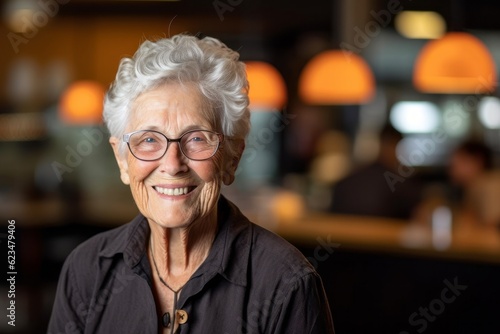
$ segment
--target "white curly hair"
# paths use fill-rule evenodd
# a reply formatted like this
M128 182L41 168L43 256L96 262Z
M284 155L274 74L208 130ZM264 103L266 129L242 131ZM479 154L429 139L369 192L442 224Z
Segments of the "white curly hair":
M248 92L248 84L244 63L239 60L239 54L229 48L219 40L211 37L200 38L184 34L180 34L169 38L160 39L156 41L144 41L131 59L127 57L121 60L115 80L105 96L104 103L103 118L111 136L121 138L125 132L132 104L139 95L160 85L170 82L175 82L181 84L192 84L198 88L207 104L206 110L200 111L214 127L214 130L221 132L227 137L237 139L245 139L250 129L250 118ZM225 146L228 156L234 156L238 151L237 141L228 140ZM120 151L124 152L125 145L121 145Z

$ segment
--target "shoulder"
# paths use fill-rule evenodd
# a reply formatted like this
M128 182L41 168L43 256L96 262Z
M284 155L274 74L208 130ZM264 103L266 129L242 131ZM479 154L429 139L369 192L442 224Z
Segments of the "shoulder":
M270 312L269 324L270 332L279 333L333 333L331 317L327 300L320 277L314 268L298 249L276 234L256 225L252 225L253 233L253 238L251 258L251 275L252 299L251 305L263 308L269 306L269 310L260 311L263 313Z
M224 211L229 212L228 219L230 222L229 235L229 247L228 251L231 255L232 261L237 261L242 265L248 255L248 265L252 275L248 277L269 280L278 279L286 276L288 277L305 275L316 272L313 267L297 248L277 234L258 225L252 222L231 202L223 198L221 207Z
M104 252L104 254L115 251L120 247L116 247L119 241L126 237L131 223L128 223L119 227L113 228L107 231L96 234L80 244L72 251L67 259L72 261L79 260L89 259L96 260L100 254Z
M62 271L62 275L72 276L75 280L83 282L95 279L95 276L99 270L99 263L101 258L111 258L118 254L123 253L132 236L133 236L139 225L143 217L139 216L130 222L123 225L95 235L78 245L68 256L65 261Z
M297 248L277 234L255 224L251 223L253 232L252 235L251 261L254 272L271 280L290 282L294 282L312 274L316 274L314 267L310 263Z
M254 254L265 253L274 257L281 258L287 262L290 261L301 261L305 259L297 248L280 236L269 230L256 224L251 222L252 234L252 242L253 246L252 251Z

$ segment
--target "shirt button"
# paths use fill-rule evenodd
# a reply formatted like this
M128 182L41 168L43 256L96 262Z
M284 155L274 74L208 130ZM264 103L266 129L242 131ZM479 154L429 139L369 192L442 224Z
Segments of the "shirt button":
M181 325L186 323L188 319L188 315L186 311L182 310L177 310L176 313L179 325L180 323Z

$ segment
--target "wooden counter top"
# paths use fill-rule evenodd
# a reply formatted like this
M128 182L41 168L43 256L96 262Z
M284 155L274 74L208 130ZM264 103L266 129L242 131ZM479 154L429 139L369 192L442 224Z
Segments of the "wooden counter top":
M319 244L318 238L333 243L339 243L341 248L368 250L415 255L420 256L427 256L494 263L500 264L500 231L493 228L481 227L476 227L468 225L453 228L451 244L442 250L436 248L432 241L432 232L430 227L397 220L351 216L334 215L318 213L312 213L296 221L290 222L280 222L270 229L290 241L311 245Z

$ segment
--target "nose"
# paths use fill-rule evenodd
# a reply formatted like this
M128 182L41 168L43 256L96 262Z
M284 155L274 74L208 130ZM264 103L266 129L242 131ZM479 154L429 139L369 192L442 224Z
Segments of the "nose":
M164 156L160 159L160 163L161 171L173 176L174 175L188 171L188 166L187 164L188 160L182 153L179 146L179 142L171 142L168 144L168 148Z

